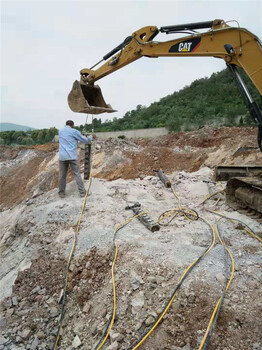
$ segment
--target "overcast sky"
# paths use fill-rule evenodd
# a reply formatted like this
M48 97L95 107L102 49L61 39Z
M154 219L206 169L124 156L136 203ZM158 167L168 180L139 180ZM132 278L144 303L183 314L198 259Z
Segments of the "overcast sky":
M261 38L262 34L262 1L187 1L98 1L9 1L1 1L1 122L8 122L30 126L36 128L62 127L67 119L73 119L76 125L85 123L86 115L72 112L67 105L67 96L74 80L79 79L79 71L83 68L89 68L136 30L147 25L163 26L220 19L228 20L237 20L239 24ZM119 111L113 114L100 114L102 120L114 117L121 117L128 111L140 104L147 106L151 103L188 85L196 79L208 76L225 68L224 60L212 58L184 58L161 58L155 59L143 58L98 81L106 101ZM159 34L155 39L159 41L172 40L172 35Z

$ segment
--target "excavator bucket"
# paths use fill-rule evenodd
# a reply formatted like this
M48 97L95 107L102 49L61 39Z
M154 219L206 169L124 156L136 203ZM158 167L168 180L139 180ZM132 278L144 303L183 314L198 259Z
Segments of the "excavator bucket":
M74 112L89 114L99 114L107 112L107 113L111 113L116 111L110 105L106 103L103 97L100 87L97 85L93 86L80 84L80 82L76 80L73 84L72 89L68 96L68 104L71 110Z

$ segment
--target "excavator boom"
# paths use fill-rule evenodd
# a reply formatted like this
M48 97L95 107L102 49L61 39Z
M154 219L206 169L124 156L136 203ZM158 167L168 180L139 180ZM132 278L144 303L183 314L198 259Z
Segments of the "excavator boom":
M180 25L162 27L159 29L154 26L149 26L141 28L125 39L122 43L105 55L101 61L90 69L86 68L81 70L80 74L81 78L79 83L75 82L73 88L68 97L68 102L70 107L74 112L98 114L106 112L114 112L110 105L106 104L102 95L100 88L93 84L98 80L131 63L144 56L153 58L162 57L216 57L224 60L228 66L239 67L243 69L261 94L262 94L262 46L259 38L247 30L242 28L231 27L222 20L216 20L212 21ZM152 41L159 32L170 34L185 33L188 35L174 40L162 42ZM210 28L207 32L197 33L196 30ZM95 70L93 68L103 61L107 61Z
M125 39L122 43L105 55L102 60L89 69L82 69L80 73L80 82L76 80L68 97L69 106L75 112L97 114L114 112L111 106L106 103L98 85L93 85L98 80L131 63L144 56L153 58L162 57L214 57L223 59L235 79L240 92L251 115L258 125L258 145L262 152L262 115L257 105L253 99L239 73L238 68L242 68L262 95L262 47L260 39L246 29L231 27L221 19L213 21L166 26L159 29L155 26L149 26L141 28ZM235 178L229 179L227 187L227 200L230 205L236 205L244 207L248 207L260 215L262 211L261 205L262 195L261 172L260 166L260 174L256 180L255 177L245 179L234 176L235 167L226 170ZM182 33L187 35L176 39L163 42L153 41L159 32L169 34L175 34ZM200 33L199 29L209 30Z

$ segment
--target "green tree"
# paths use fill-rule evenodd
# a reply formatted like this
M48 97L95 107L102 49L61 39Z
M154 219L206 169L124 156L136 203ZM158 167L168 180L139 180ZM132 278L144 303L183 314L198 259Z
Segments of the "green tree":
M126 112L122 118L115 118L111 121L107 120L103 123L94 117L95 131L109 131L166 126L174 131L185 130L190 130L208 125L239 125L240 121L244 125L254 125L251 119L233 78L228 70L224 70L220 72L212 74L210 78L204 78L194 81L191 85L186 87L179 91L162 98L157 102L152 103L150 106L146 107L140 104L136 106L136 109ZM261 100L258 92L244 72L240 73L254 99L261 108L262 106Z

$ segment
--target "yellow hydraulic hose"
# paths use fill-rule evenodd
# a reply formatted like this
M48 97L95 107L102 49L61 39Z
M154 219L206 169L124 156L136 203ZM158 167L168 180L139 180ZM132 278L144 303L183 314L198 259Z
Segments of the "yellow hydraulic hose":
M217 191L207 196L201 203L202 204L203 204L209 199L217 194L221 193L225 191L224 187L223 189Z
M205 343L207 339L209 333L211 329L218 310L222 301L222 297L221 296L215 307L209 322L208 326L198 350L202 350ZM218 222L222 219L226 219L230 221L235 224L236 222L237 221L221 213L214 211L208 210L208 211L213 213L216 215L220 216L220 218L217 222L215 228L216 234L220 242L224 247L225 245L219 233L218 228ZM231 275L229 280L226 286L225 291L226 292L230 286L233 279L235 267L234 259L230 251L226 246L225 248L231 260ZM262 242L262 239L256 235L249 229L243 226L243 229L247 232L252 236L261 242Z
M181 206L180 199L178 195L175 191L173 186L171 183L171 189L178 202L179 209Z
M210 212L214 213L214 214L222 217L225 218L235 224L235 222L236 224L238 220L240 223L246 225L239 220L228 217L225 215L217 211L207 210ZM244 225L243 228L247 233L248 233L259 241L262 242L262 239L255 234L248 228L247 229Z
M262 243L262 239L256 235L248 229L245 227L242 228L252 236Z
M213 236L212 242L209 248L198 258L187 267L179 281L178 286L184 280L186 276L189 272L197 263L203 256L207 255L214 246L215 244L215 232L213 227L209 222L202 218L201 218L205 223L209 225L212 231L212 238ZM158 319L147 334L140 340L138 344L137 344L133 347L127 348L130 349L135 350L142 345L142 344L149 336L151 334L161 321L167 312L171 305L173 301L178 290L179 289L177 289L170 300L166 307Z
M76 242L77 236L79 232L81 221L83 213L85 207L88 194L91 184L91 173L93 165L93 156L92 159L90 167L90 173L87 186L85 195L81 210L78 221L76 229L74 234L74 238L73 242L69 256L66 269L66 274L64 283L63 296L63 304L59 323L59 327L57 333L55 342L52 349L56 350L60 337L60 335L62 327L62 323L64 315L64 307L67 288L68 280L68 274L70 265L76 245Z
M113 326L116 312L116 293L115 286L114 271L114 267L117 256L118 249L116 243L115 246L115 254L113 262L111 272L112 272L112 276L113 294L113 313L109 328L103 340L99 345L99 346L94 349L98 350L101 349L101 348L104 344L108 337L111 331L112 327Z
M173 215L179 212L183 214L188 220L194 220L190 216L198 219L198 214L194 211L188 208L181 207L181 203L180 199L178 195L175 191L173 185L171 185L171 189L174 195L178 202L178 208L172 209L166 213L160 216L157 222L159 223L161 221L165 218L169 216ZM165 308L160 316L146 335L135 345L128 348L128 350L135 350L139 348L143 343L150 335L162 320L165 315L170 307L176 295L178 287L173 294ZM215 245L216 237L214 229L212 225L208 221L203 218L199 218L209 225L212 231L212 242L210 246L202 255L189 265L183 274L179 281L178 285L179 287L189 272L200 260L204 256L208 254Z
M104 344L108 337L111 331L114 321L116 309L116 296L114 274L114 267L117 255L117 246L115 242L115 255L112 267L112 279L114 300L113 313L109 328L103 340L94 350L100 350ZM200 218L208 225L209 225L212 231L212 243L204 253L187 267L179 281L178 286L180 286L186 276L193 267L199 262L201 258L208 254L215 245L216 237L214 229L212 225L208 221L203 218ZM162 320L165 315L170 307L176 295L178 288L177 289L172 296L167 305L158 319L147 334L134 346L129 347L128 350L135 350L139 348L150 335ZM171 186L172 191L176 198L177 198L179 207L169 211L158 220L158 222L169 216L176 214L178 212L182 213L189 220L194 220L185 214L187 213L194 218L198 218L197 213L190 209L181 207L180 199L174 190L173 186ZM114 236L119 229L128 223L132 220L140 215L142 215L145 213L141 213L137 215L120 224L115 228L114 232Z
M114 241L115 249L115 253L112 266L111 272L112 276L113 294L113 313L109 328L104 338L101 342L96 348L95 346L95 350L100 350L106 341L111 331L112 327L113 326L116 312L116 290L115 286L114 269L115 264L117 256L118 248L116 243ZM126 225L131 221L136 218L142 215L147 214L148 214L148 211L144 212L142 212L134 216L119 224L115 227L114 234L114 238L118 230L119 230Z
M213 324L217 311L222 301L222 297L220 297L215 307L211 317L206 331L200 345L198 350L202 350L204 346L211 328ZM230 257L231 261L231 275L229 280L226 286L225 291L225 293L228 289L232 281L234 275L235 267L234 260L232 255L230 251L226 246L225 248L227 252ZM217 221L215 228L215 231L218 238L221 244L221 245L225 246L223 241L220 236L218 229L218 223Z
M160 215L159 220L158 218L157 223L159 223L166 218L173 215L180 213L186 217L189 220L193 221L198 219L199 218L196 212L190 208L184 207L179 206L179 207L171 209L164 213Z

